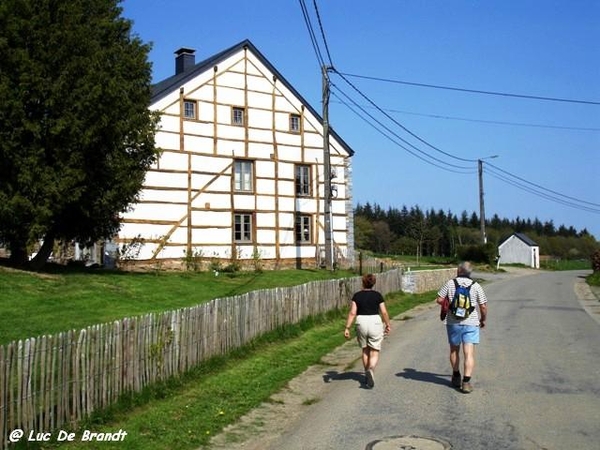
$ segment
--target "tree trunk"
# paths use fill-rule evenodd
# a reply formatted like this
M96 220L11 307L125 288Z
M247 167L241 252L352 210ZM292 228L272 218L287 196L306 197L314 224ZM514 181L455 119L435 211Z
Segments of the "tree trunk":
M27 266L28 261L28 257L25 242L16 242L14 241L10 243L10 251L9 264L14 267L23 268Z
M40 249L30 263L30 267L34 270L39 270L43 268L46 263L48 258L52 252L54 247L55 239L53 233L49 233L44 237L44 241Z

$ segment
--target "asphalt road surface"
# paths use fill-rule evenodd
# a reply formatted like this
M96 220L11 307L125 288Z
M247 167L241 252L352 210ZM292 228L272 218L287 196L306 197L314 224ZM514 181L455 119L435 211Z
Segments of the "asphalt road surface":
M320 391L318 400L300 405L301 412L286 422L269 438L257 436L259 443L242 448L297 450L364 450L447 448L458 449L600 449L600 321L589 308L584 309L575 289L587 272L567 272L527 272L516 275L480 275L488 280L483 283L489 302L488 320L476 350L476 365L472 381L474 391L470 394L461 393L451 387L445 327L440 323L437 306L431 306L412 312L410 320L393 320L391 334L384 343L373 389L364 388L358 347L352 344L354 363L337 372L322 365L311 376L327 386Z

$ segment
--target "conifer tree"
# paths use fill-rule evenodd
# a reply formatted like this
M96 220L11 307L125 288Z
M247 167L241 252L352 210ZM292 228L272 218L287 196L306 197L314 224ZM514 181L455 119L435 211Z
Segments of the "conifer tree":
M33 242L44 241L35 263L44 264L56 240L75 240L85 243L112 236L119 229L119 216L137 197L147 170L157 157L154 139L157 117L148 110L151 94L151 65L147 59L150 47L133 34L131 21L123 18L119 0L1 0L0 5L0 140L0 242L10 248L12 264L21 265L27 262L27 249Z

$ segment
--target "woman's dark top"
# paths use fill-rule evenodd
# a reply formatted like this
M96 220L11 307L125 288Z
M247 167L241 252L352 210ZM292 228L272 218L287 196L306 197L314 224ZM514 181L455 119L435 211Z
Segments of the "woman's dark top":
M384 298L378 291L370 290L362 290L355 293L352 299L357 305L357 315L375 315L379 314L379 305L384 302Z

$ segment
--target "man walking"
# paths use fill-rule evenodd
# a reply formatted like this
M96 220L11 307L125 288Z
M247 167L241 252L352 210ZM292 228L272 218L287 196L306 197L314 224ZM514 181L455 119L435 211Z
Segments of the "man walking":
M487 299L484 291L480 285L471 279L472 268L470 262L461 262L457 269L457 277L449 280L440 288L436 301L439 305L449 304L449 308L444 320L446 325L448 340L450 348L450 361L452 368L452 385L465 393L470 393L473 389L471 382L471 378L475 364L475 345L479 344L480 338L480 328L484 328L487 315ZM463 376L461 379L460 366L460 352L461 346L463 355Z

